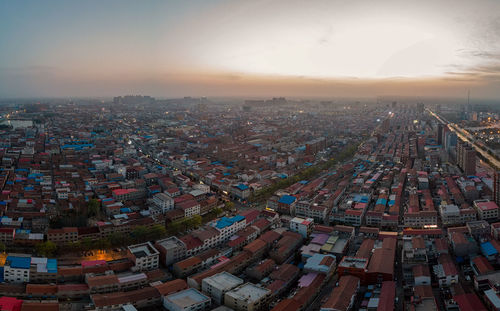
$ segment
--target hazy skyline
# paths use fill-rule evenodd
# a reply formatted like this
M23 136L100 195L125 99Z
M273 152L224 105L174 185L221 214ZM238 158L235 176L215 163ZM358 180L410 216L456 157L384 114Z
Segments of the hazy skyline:
M500 1L307 1L284 0L262 1L0 1L0 97L69 96L108 96L128 94L147 94L160 97L187 96L371 96L384 95L457 97L464 96L469 88L476 98L500 98Z

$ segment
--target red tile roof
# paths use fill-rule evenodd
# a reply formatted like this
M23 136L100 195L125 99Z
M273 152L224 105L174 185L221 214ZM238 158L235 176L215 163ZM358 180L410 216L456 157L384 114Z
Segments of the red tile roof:
M463 294L455 296L453 296L453 299L458 303L460 311L485 311L487 310L481 301L476 294L472 293L466 293L468 294Z
M394 301L395 297L396 283L393 281L386 281L382 283L382 285L381 292L379 298L379 302L378 306L377 311L393 311L394 309Z
M341 277L339 281L339 286L335 287L331 293L328 299L322 306L322 308L336 310L347 310L352 300L353 296L355 296L359 285L359 278L350 275L346 275Z
M187 289L187 282L182 279L175 279L175 280L163 283L158 285L154 285L154 286L162 296L165 296L182 290Z

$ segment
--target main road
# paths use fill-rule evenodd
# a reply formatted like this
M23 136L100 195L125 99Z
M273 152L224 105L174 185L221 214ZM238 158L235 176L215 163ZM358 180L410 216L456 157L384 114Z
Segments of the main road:
M449 122L445 118L441 117L428 108L425 109L438 120L444 124L447 124L450 129L456 133L459 138L471 144L475 149L479 153L485 158L492 167L492 168L496 170L500 169L500 161L490 154L480 146L470 139L470 138L463 134L463 130L454 124Z

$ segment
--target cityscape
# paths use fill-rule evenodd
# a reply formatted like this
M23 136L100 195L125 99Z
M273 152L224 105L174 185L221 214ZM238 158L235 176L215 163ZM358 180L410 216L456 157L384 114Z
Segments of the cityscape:
M473 311L500 310L500 13L500 3L493 0L469 1L394 2L292 1L130 1L42 2L23 0L18 2L0 1L0 41L5 43L0 61L0 311L150 311L393 311Z

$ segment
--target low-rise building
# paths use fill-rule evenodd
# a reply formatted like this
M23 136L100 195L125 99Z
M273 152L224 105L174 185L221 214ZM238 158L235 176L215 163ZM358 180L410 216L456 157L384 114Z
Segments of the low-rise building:
M443 285L450 286L458 282L458 272L455 265L451 259L449 255L445 254L440 256L439 261L438 259L439 264L433 266L433 271L438 281L440 286L445 286Z
M498 220L499 212L499 208L497 204L493 201L485 200L477 200L475 201L474 202L474 207L477 211L478 215L478 218L482 220L494 220L494 221Z
M308 272L312 272L323 273L328 277L334 272L336 264L336 258L332 255L326 255L317 253L307 259L306 263L304 266L304 271Z
M223 217L213 223L212 222L212 226L217 229L220 233L220 241L223 242L229 240L234 234L240 230L244 229L246 226L246 218L240 215L237 215L232 217Z
M225 305L231 308L236 311L254 311L265 310L268 306L268 299L271 294L271 291L251 283L245 283L230 291L226 292L224 297Z
M1 242L7 245L12 244L14 240L15 234L15 229L13 228L0 228L0 242Z
M189 199L191 200L186 200L179 203L178 202L178 206L183 212L184 210L184 217L186 218L191 217L195 215L200 215L200 207L201 209L200 203L193 199Z
M338 273L340 278L345 275L350 275L358 277L362 283L364 283L369 260L368 258L358 257L354 257L344 256L342 260L339 264L337 268Z
M223 304L224 297L225 293L242 284L243 284L243 280L225 271L203 279L202 284L202 292L209 296L218 304Z
M155 244L156 249L160 252L160 260L163 265L168 266L185 258L187 249L186 244L175 236L173 236L160 240L158 240Z
M340 277L338 286L334 288L329 297L327 301L321 306L320 311L345 311L349 310L353 307L357 292L361 283L358 277L347 275Z
M30 280L30 275L31 257L27 256L26 257L12 256L7 256L4 266L4 274L3 279L4 277L5 282L14 283L28 283Z
M91 301L92 301L96 311L113 310L123 310L125 305L132 305L138 309L144 309L155 310L159 307L161 302L160 297L160 293L153 287L145 287L137 290L123 292L122 291L104 294L95 294L91 295Z
M155 205L159 207L162 211L163 215L164 214L168 211L173 209L174 207L174 201L171 197L164 193L159 193L154 195L152 200Z
M65 228L57 229L49 229L47 233L47 240L53 242L57 244L61 244L78 241L78 229L75 227L63 227Z
M158 269L159 265L159 251L153 247L153 245L149 242L128 246L128 256L133 263L134 261L134 269L140 271Z
M201 310L199 311L207 310L210 306L211 302L210 298L193 288L190 288L185 290L171 294L162 298L163 306L165 309L173 311L188 311Z
M302 219L304 218L294 217L290 222L290 229L292 232L296 232L302 235L303 238L308 238L311 233L313 229L314 224L314 220L312 218Z

